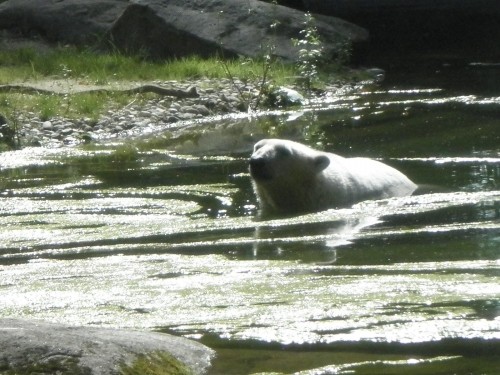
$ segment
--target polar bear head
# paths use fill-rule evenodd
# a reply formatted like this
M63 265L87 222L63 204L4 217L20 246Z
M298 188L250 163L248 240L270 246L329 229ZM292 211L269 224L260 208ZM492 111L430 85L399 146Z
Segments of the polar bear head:
M264 139L255 144L249 163L249 168L256 194L263 211L291 212L301 210L302 206L306 209L310 207L309 192L314 186L318 176L330 163L330 159L326 154L296 142L280 139Z
M250 173L253 179L260 183L274 183L291 181L297 178L304 180L312 177L326 168L330 164L330 159L323 153L296 142L280 139L265 139L256 143L250 159Z

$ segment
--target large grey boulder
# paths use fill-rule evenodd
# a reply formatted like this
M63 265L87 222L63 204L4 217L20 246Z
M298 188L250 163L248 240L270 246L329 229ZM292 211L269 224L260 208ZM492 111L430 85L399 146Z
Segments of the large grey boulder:
M274 55L289 61L297 60L297 48L293 46L291 38L300 38L299 31L304 28L304 13L297 10L256 0L135 0L129 5L112 27L110 35L114 46L125 51L143 53L152 58L165 58L192 55L210 56L222 51L223 55L227 57L239 55L254 57L258 57L267 52L266 45L275 45ZM317 15L316 26L324 44L326 55L335 55L341 43L347 40L354 43L366 41L368 37L367 31L357 26L337 18Z
M25 36L40 37L51 42L66 43L80 45L98 42L109 29L112 24L123 11L128 4L128 0L9 0L0 4L0 29L15 31Z
M124 364L129 365L141 355L149 355L161 352L168 353L190 369L193 374L205 374L210 365L210 361L214 354L212 350L199 343L183 338L159 333L89 327L75 327L36 321L32 321L13 319L0 319L0 373L47 373L70 374L103 375L120 374L120 367Z
M294 60L297 56L297 48L292 45L291 38L300 38L299 31L303 29L304 13L297 10L256 0L50 0L8 0L0 4L0 29L28 37L36 37L48 42L78 45L100 46L104 43L128 52L141 53L153 58L160 59L190 55L211 56L218 52L227 57L239 55L257 57L267 52L265 45L275 45L274 54L287 60ZM339 46L347 40L354 43L364 41L369 37L367 31L348 22L332 17L317 15L317 26L325 46L325 54L334 56Z

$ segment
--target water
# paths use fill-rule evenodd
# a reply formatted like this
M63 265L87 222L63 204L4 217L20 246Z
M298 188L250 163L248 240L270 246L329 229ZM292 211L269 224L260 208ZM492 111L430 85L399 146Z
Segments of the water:
M498 259L500 244L500 98L494 82L499 67L476 65L463 68L445 67L428 75L408 73L389 77L384 86L355 89L330 97L302 112L274 113L254 119L226 119L190 125L187 132L181 125L132 145L108 144L93 149L29 150L0 154L0 317L20 317L66 323L157 330L197 339L218 350L212 374L288 373L313 374L402 374L496 374L500 365L500 276ZM421 187L413 197L364 202L345 209L267 221L255 221L256 203L246 166L253 142L264 136L291 138L347 156L367 156L383 160L404 172Z

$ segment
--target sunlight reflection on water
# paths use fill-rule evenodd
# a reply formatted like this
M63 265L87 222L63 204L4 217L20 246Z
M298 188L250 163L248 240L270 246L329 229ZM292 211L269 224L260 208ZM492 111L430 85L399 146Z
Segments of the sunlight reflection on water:
M493 134L487 137L465 121L432 123L433 117L404 128L415 104L426 108L412 119L436 109L441 120L444 105L499 104L498 98L483 98L470 95L449 95L442 89L392 90L333 96L300 111L277 112L259 115L270 133L292 138L307 135L309 142L351 153L374 152L377 158L397 165L419 183L433 185L416 196L358 203L352 207L300 216L261 221L255 220L256 206L245 161L254 139L266 133L247 115L218 123L204 122L198 139L138 152L136 160L129 164L99 157L111 155L112 146L96 151L31 149L1 154L0 231L0 311L2 317L26 317L82 325L88 324L145 329L163 329L199 339L212 334L224 342L299 345L299 349L330 345L365 350L364 343L388 344L406 348L405 344L432 346L437 354L450 354L442 340L480 340L495 345L500 339L498 233L500 229L499 150ZM429 359L355 362L342 366L320 367L317 371L346 372L366 366L402 367L433 362L453 362L456 357L436 355ZM318 127L309 127L304 118L314 113ZM460 147L452 148L448 134L460 139ZM387 117L393 123L378 130ZM486 123L486 130L495 129L494 121Z

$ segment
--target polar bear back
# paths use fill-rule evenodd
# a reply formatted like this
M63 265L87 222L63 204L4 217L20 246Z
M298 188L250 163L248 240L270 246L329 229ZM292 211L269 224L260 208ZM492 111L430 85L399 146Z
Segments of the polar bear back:
M364 200L409 195L416 189L416 185L403 174L395 169L378 161L366 158L345 158L335 154L319 151L302 144L288 140L276 139L265 139L256 144L250 160L250 172L254 188L263 214L308 212L346 206Z
M334 154L328 153L324 153L330 158L330 165L321 172L323 176L319 175L318 179L323 181L324 186L326 190L339 189L337 185L341 185L342 197L331 197L331 205L337 205L342 206L369 199L379 199L409 195L416 189L416 185L402 173L395 169L381 162L372 159L359 157L351 158L344 158Z

